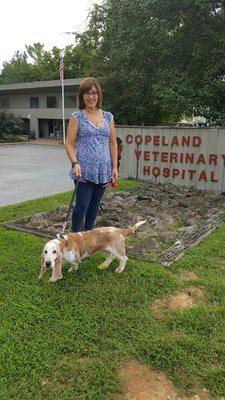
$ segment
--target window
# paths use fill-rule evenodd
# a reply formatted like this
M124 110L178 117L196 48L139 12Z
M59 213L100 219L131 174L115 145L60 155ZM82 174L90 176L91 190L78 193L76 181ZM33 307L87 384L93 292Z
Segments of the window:
M4 109L9 108L9 99L7 98L0 98L0 109Z
M56 101L56 97L47 97L47 108L56 108L57 106Z
M30 108L39 108L39 98L37 97L30 97Z

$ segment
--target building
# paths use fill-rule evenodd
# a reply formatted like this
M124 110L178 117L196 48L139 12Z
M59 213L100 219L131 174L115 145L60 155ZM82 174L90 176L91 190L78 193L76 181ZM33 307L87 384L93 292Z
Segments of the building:
M62 99L61 82L58 80L52 80L50 81L27 82L23 83L7 84L0 85L0 108L4 109L18 117L21 117L24 122L23 130L27 132L34 130L37 138L49 138L62 136ZM83 79L80 78L76 79L64 79L64 91L65 113L66 127L71 114L78 107L78 88Z

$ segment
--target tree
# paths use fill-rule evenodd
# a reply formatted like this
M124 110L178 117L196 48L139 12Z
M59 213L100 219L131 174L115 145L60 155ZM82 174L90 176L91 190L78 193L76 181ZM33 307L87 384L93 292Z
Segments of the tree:
M74 46L68 46L65 50L64 55L65 69L69 65L68 77L97 76L99 77L102 73L104 62L101 57L100 49L103 38L105 26L106 11L104 5L94 4L93 8L89 14L88 19L88 24L86 29L81 33L74 32L74 36L75 42Z
M18 50L14 55L10 62L3 62L3 68L0 77L0 82L3 83L14 83L21 82L32 81L36 80L36 74L35 67L31 64L29 64L27 60L28 56L27 56L26 52L20 53Z
M225 39L223 34L225 22L224 1L196 0L167 0L166 2L161 0L154 8L154 14L159 20L164 22L168 36L168 45L162 49L162 64L158 71L157 83L154 87L154 94L162 104L178 114L183 112L192 114L194 110L195 114L203 114L209 117L221 118L224 113L223 106L225 94L225 84L224 80L225 72Z
M44 80L50 80L59 79L59 72L58 74L59 67L60 51L57 47L53 47L52 51L48 51L44 50L44 45L38 42L31 45L26 45L26 52L20 53L21 52L16 52L12 59L8 62L3 63L3 68L2 72L0 76L0 83L7 83L28 82ZM68 66L67 65L65 69L65 73L66 75ZM28 62L28 58L29 56L32 62Z
M36 71L37 76L37 80L50 80L59 79L59 74L58 70L59 70L60 49L55 46L53 48L51 51L44 50L44 45L38 42L31 45L26 45L26 49L28 54L32 60L32 63Z
M207 116L218 115L222 120L224 113L223 108L225 92L225 39L223 32L225 24L224 1L198 0L142 0L136 2L113 0L107 0L105 4L106 14L104 37L101 47L102 59L106 60L107 78L105 84L107 88L111 88L107 101L111 100L112 111L115 104L114 113L121 119L121 110L126 110L128 103L130 112L127 118L129 122L136 124L156 124L174 121L183 113L201 112ZM113 85L120 88L120 92L113 91ZM121 79L126 81L122 86Z

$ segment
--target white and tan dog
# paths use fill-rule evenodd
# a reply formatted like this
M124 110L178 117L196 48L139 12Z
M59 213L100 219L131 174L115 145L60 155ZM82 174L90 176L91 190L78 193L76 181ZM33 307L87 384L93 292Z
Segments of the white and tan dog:
M54 282L62 278L62 264L63 260L70 262L72 266L69 270L70 272L77 270L82 259L100 250L104 250L108 253L106 260L97 268L102 269L107 268L113 260L115 258L119 259L119 265L116 270L116 272L120 273L124 270L128 257L127 259L125 248L125 236L132 234L140 226L147 221L143 220L130 227L123 229L112 227L106 227L98 228L88 231L76 233L70 233L63 236L63 238L59 237L56 238L47 242L44 247L41 259L41 268L39 278L41 278L47 270L52 269L52 275L49 282Z

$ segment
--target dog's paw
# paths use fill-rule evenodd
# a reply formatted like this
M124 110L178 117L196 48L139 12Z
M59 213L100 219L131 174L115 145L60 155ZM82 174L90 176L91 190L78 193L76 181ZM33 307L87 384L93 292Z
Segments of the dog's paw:
M78 266L77 268L73 267L70 267L68 271L69 273L76 272L78 270Z
M96 267L100 270L106 269L108 267L103 263L101 264Z
M118 267L115 269L116 274L117 273L120 273L124 270L122 268Z
M58 280L62 279L62 276L57 278L52 277L50 278L50 282L53 283L57 281Z

